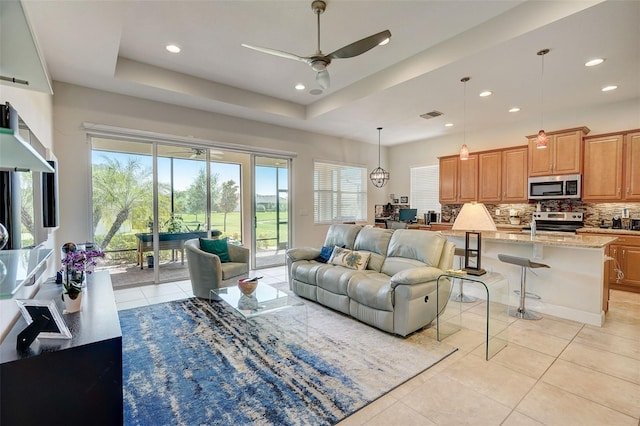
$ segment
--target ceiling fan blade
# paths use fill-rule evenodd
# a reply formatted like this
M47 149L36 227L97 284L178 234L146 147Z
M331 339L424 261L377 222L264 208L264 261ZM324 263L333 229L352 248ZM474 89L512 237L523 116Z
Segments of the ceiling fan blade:
M386 30L365 38L343 47L326 56L332 59L339 58L349 58L357 56L368 51L378 45L385 40L391 37L391 31Z
M278 56L284 58L291 59L304 62L308 62L308 58L299 56L294 54L274 49L273 49L245 44L241 44L242 46L253 50L272 55Z
M325 70L318 72L316 76L316 80L321 88L324 90L328 89L330 85L330 77L328 72L325 68Z

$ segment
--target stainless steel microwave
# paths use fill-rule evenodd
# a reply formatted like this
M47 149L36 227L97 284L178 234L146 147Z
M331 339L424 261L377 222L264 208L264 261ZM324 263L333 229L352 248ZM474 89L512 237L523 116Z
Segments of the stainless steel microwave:
M573 174L571 175L564 175L537 177L530 177L528 180L528 198L533 200L552 199L577 199L581 198L581 174Z

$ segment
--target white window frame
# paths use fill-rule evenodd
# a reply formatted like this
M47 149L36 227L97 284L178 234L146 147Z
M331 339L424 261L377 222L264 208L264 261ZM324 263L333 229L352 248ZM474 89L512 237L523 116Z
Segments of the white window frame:
M340 222L367 221L367 169L363 166L335 163L324 161L314 160L314 224L324 224Z
M410 168L410 181L411 207L418 209L418 217L422 216L430 210L437 212L441 212L441 205L439 201L439 165L431 165L427 166L418 166Z

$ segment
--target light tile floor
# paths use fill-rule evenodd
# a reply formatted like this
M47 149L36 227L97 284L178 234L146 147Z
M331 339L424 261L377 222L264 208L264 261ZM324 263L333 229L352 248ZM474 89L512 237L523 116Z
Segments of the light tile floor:
M524 425L625 425L640 426L640 294L612 291L609 310L604 327L597 327L548 316L539 321L513 320L509 326L509 345L489 361L484 360L484 335L473 326L478 303L463 304L463 329L444 341L460 349L450 357L341 422L340 426L373 425L503 425L507 426ZM124 309L192 297L189 280L172 283L115 290L117 308ZM263 275L263 282L273 284L286 281L285 267L257 270L254 275Z

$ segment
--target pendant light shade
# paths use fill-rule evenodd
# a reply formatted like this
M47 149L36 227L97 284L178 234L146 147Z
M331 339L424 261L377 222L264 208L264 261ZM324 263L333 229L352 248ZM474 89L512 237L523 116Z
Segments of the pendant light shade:
M380 167L380 154L381 140L380 138L382 127L378 127L377 129L379 133L379 163L377 168L373 170L370 174L370 179L374 186L380 188L384 186L388 181L390 176L388 171L386 171Z
M544 103L544 56L549 53L549 49L544 49L536 53L539 56L541 56L541 126L541 130L539 130L538 135L536 139L536 149L543 149L547 148L548 144L548 139L543 125Z
M467 145L465 144L463 144L460 150L459 157L460 155L460 160L468 160L469 158L469 150Z
M459 159L464 161L469 159L469 150L466 144L466 83L472 78L468 77L464 77L460 80L462 81L464 86L463 95L463 144L460 150Z

